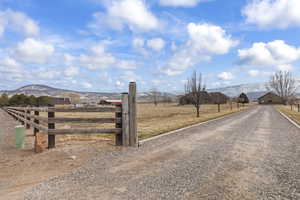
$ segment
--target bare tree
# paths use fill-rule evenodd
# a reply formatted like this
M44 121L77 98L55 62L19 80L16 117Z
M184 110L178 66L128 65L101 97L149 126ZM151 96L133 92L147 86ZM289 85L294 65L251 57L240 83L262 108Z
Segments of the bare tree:
M295 94L297 88L297 84L291 73L291 72L278 71L273 75L272 75L268 84L267 85L267 89L272 91L274 92L282 98L284 104L286 104L290 98L292 98Z
M188 79L186 84L185 85L185 95L189 97L191 101L191 103L195 106L197 114L197 117L200 117L200 107L203 101L203 91L204 93L206 89L205 86L202 81L202 77L201 72L198 76L196 71L194 71L191 77Z
M153 102L156 107L158 105L158 101L160 93L157 88L153 87L155 88L152 88L150 92L153 99Z

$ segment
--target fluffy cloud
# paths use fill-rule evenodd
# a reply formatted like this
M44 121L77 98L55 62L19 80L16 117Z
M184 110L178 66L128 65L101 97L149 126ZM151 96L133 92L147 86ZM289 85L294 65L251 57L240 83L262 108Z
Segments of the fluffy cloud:
M143 48L145 43L144 39L140 38L134 38L132 42L133 47L137 49L142 48Z
M148 8L143 0L109 0L111 1L106 1L105 6L107 11L105 14L100 12L94 14L94 20L96 21L89 26L93 28L98 28L104 24L109 26L114 29L118 30L122 30L125 24L132 30L138 29L139 30L150 30L158 28L159 22L157 18L152 13Z
M284 71L289 72L293 71L293 66L288 64L284 64L286 65L280 65L276 66L276 69L279 71Z
M218 78L222 80L228 80L226 81L234 79L234 77L232 73L230 72L223 72L219 74L218 73Z
M89 82L85 82L81 84L83 85L82 86L87 89L89 89L93 87L92 84L88 83Z
M7 57L5 58L0 60L0 72L5 73L21 73L22 71L22 69L19 63L18 63L13 59L9 57Z
M163 39L159 38L154 38L152 39L147 41L147 45L150 49L151 48L156 51L159 51L163 49L165 45L165 41Z
M246 23L250 24L254 24L261 28L280 28L282 29L293 26L300 26L300 0L254 0L244 8L242 12L246 19Z
M1 12L0 13L0 35L1 37L4 33L6 29L7 29L20 33L22 33L28 36L34 36L39 34L40 30L37 22L30 18L25 14L21 12L16 12L9 9L6 10Z
M116 63L116 58L109 53L108 54L105 50L105 48L101 43L100 45L96 45L91 48L89 54L81 54L79 59L81 64L82 65L88 68L93 70L98 69L104 69Z
M237 41L232 40L230 36L226 35L226 34L225 30L218 26L207 24L206 23L202 24L198 24L190 23L187 28L190 40L189 39L188 45L190 46L196 51L200 53L211 54L224 54L228 53L229 49L232 47L237 45Z
M255 77L259 75L261 73L257 70L249 70L248 73L250 76Z
M247 49L238 50L238 55L240 59L239 63L245 65L258 66L271 66L289 63L295 61L300 58L300 49L292 46L287 45L284 41L280 40L276 40L268 43L254 43L251 48Z
M54 51L54 47L51 44L45 43L43 41L32 39L34 38L28 38L22 42L18 44L14 52L14 54L15 58L22 61L26 63L43 64L47 62L48 58L53 55Z
M79 68L78 67L70 66L66 68L64 72L65 76L69 77L73 77L79 74Z
M177 7L181 6L186 7L192 7L197 5L201 0L161 0L159 1L160 5L165 6L170 6Z
M106 51L106 48L104 44L100 44L93 46L90 48L90 52L86 54L81 54L79 57L79 62L81 66L84 66L92 70L96 70L98 69L102 70L110 67L114 67L122 69L135 69L137 65L135 61L122 60L117 58L110 53ZM69 63L73 59L72 63L73 63L75 58L73 56L67 55L67 58L65 55L65 59L67 59Z
M239 43L231 38L231 36L226 34L225 30L218 26L213 25L204 23L205 24L201 24L189 23L187 27L188 37L189 35L188 41L182 46L178 48L170 59L165 66L161 71L166 74L171 76L180 74L184 72L188 68L196 64L202 60L209 60L211 55L219 55L228 53L230 49Z

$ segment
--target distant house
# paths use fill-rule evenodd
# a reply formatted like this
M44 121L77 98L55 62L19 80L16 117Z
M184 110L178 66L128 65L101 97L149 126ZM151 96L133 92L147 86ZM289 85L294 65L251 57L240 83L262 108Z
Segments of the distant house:
M228 97L224 94L220 92L211 92L210 94L209 92L210 99L210 103L215 104L226 104L229 99L229 97Z
M283 99L279 96L273 93L273 92L269 92L264 95L258 98L259 105L260 104L283 104Z
M226 104L229 99L230 98L220 92L215 92L209 93L205 91L202 91L200 92L201 96L201 104ZM179 99L179 104L182 105L192 104L192 99L190 94L185 94L187 95L180 96Z
M49 100L49 106L57 106L70 105L71 103L70 99L69 98L65 98L51 97Z

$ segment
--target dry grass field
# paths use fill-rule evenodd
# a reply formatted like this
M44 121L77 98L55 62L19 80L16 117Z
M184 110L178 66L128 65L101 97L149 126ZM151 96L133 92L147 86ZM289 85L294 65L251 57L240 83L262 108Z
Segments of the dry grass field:
M160 104L156 106L152 104L138 104L138 130L139 138L143 139L151 137L170 131L209 120L239 111L248 108L248 105L244 106L244 108L241 104L239 110L236 104L232 104L232 111L229 104L221 105L221 112L218 112L218 108L217 105L202 105L200 112L200 118L196 117L195 109L192 105L180 106L176 104ZM87 140L103 138L104 139L113 139L112 135L106 135L86 134L84 135L78 134L74 135L70 135L58 136L58 141L62 142L69 140ZM57 124L55 128L65 128L63 129L72 128L114 128L115 124L90 124L72 123L67 124ZM56 113L56 117L114 117L114 113Z
M297 106L293 106L293 110L292 111L291 106L287 105L288 106L284 105L279 105L281 106L276 106L276 108L285 114L296 122L300 125L300 112L298 112L298 110Z

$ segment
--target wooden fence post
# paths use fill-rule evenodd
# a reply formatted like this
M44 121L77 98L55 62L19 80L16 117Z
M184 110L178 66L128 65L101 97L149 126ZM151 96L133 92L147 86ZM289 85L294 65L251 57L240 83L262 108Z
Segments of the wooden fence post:
M115 127L118 128L122 128L122 121L117 121L118 118L122 118L122 111L120 112L116 112L115 114L116 122ZM115 138L116 146L120 146L123 145L122 140L122 136L123 132L122 134L116 134ZM122 109L123 105L116 105L117 109L118 107Z
M23 110L21 111L19 111L23 113L18 116L22 117L24 120L25 116L25 111ZM24 125L25 125L25 121L24 121L20 119L21 124Z
M130 143L129 138L129 112L128 97L128 93L122 93L122 145L125 146L129 146Z
M136 83L134 82L130 82L129 87L129 101L128 99L129 105L129 128L130 146L137 146L138 144L137 126L136 116L137 112L136 99Z
M35 137L36 135L36 133L40 132L38 131L40 130L34 127L34 132L33 133ZM39 116L39 111L34 111L34 115L36 116ZM38 119L34 119L34 123L39 124L39 120Z
M48 148L51 149L51 148L55 148L55 135L49 135L48 133ZM54 118L55 116L55 112L48 112L48 119L50 118ZM55 129L55 123L48 123L48 129Z
M31 111L30 110L26 110L26 120L30 121L31 119L29 115L31 114ZM30 129L30 124L28 123L26 123L26 129Z

